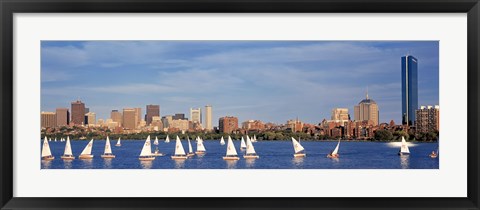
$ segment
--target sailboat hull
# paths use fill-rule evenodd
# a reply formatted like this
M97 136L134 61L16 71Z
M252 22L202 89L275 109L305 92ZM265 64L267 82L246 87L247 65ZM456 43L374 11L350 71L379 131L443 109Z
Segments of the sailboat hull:
M61 156L61 159L66 160L73 160L76 158L73 156Z
M189 157L187 156L171 156L172 159L186 159Z
M42 160L54 160L55 159L54 156L45 156L47 157L42 157Z
M155 160L155 157L139 157L139 160L142 161L151 161Z
M198 155L205 154L205 151L198 151L194 153Z
M115 158L115 155L108 154L106 155L101 155L102 158L106 159L110 159Z
M257 155L244 155L243 157L246 159L257 159L260 157Z
M306 154L304 153L298 153L300 154L295 154L292 156L297 157L306 157Z
M194 153L188 153L187 156L190 157L194 156L196 154Z
M119 147L121 146L121 144L117 144L114 146Z
M330 158L339 158L339 154L328 154L327 157Z
M81 155L80 154L79 159L93 159L94 156L92 155Z
M228 157L223 157L223 160L238 160L241 159L237 156L231 157L226 156Z
M156 152L151 155L155 156L164 156L164 154L159 152Z
M429 156L432 158L437 158L437 154L430 154Z
M400 156L405 156L410 155L410 153L400 152L397 154Z

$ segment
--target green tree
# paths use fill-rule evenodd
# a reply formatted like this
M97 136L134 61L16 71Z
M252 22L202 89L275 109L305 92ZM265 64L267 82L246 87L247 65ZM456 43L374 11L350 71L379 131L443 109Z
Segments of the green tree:
M385 140L389 141L393 139L393 135L390 131L386 130L377 130L374 135L374 139L377 140Z

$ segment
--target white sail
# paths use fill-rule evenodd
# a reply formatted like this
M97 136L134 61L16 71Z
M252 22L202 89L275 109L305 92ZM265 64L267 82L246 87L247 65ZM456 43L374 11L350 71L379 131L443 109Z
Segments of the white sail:
M154 142L154 145L159 145L158 139L157 135Z
M91 139L91 140L84 149L81 154L82 155L91 155L91 153L93 145L93 139Z
M106 142L104 152L104 154L112 154L112 150L111 149L109 137L107 135Z
M332 153L332 155L334 155L338 154L339 147L340 143L340 138L339 140L336 147L335 148Z
M186 155L185 151L179 137L177 135L176 140L175 155Z
M220 142L221 145L225 145L224 137L222 135Z
M241 141L241 145L240 148L246 148L246 144L244 139L242 135Z
M304 147L292 137L292 139L291 137L295 153L298 153L304 151Z
M52 141L51 137L50 139L49 137L49 141Z
M250 138L247 135L246 149L246 153L247 155L250 154L256 154L255 150Z
M42 157L52 156L51 152L47 138L46 136L44 139L42 151Z
M73 156L72 152L71 145L69 137L67 137L66 143L64 151L64 156Z
M55 136L54 142L57 142L57 138Z
M226 155L229 156L237 156L237 152L234 145L232 140L230 136L228 137L227 150Z
M165 143L169 143L170 141L170 139L168 135L167 136L165 142Z
M200 138L198 138L197 143L197 151L201 151L202 152L206 151L206 149L203 143L203 140Z
M252 140L252 142L257 142L257 141L255 134Z
M187 137L188 144L189 148L189 153L193 153L193 149L189 138Z
M146 140L139 156L143 157L144 156L151 156L152 154L151 150L150 135L149 135Z
M120 146L121 144L121 137L119 137L119 139L117 141L116 146Z
M400 152L403 153L410 153L407 143L403 136L402 137L402 141L401 148Z

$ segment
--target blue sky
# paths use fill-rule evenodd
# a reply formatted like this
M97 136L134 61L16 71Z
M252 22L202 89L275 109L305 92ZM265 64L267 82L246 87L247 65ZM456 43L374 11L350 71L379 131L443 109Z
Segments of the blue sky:
M439 45L437 41L253 41L42 41L41 50L41 111L54 111L56 107L70 107L70 102L80 98L97 116L97 120L109 118L111 110L132 107L141 107L144 113L146 104L159 104L161 116L178 113L189 115L189 108L203 107L208 104L212 105L214 125L218 125L218 118L226 115L237 116L240 122L251 119L257 119L265 122L284 123L289 119L297 118L308 123L318 123L325 118L330 120L331 110L336 107L348 108L353 119L353 107L364 98L368 86L369 97L375 100L379 105L381 122L388 122L392 119L397 123L401 123L401 57L408 53L418 58L419 105L433 105L439 103L439 57L438 53Z

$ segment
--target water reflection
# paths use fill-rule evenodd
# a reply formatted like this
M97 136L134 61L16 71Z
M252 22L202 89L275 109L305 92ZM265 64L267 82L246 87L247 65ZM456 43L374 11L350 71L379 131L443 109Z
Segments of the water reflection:
M104 158L104 163L103 167L108 169L112 168L112 159L108 158Z
M249 168L250 168L254 167L255 161L257 159L245 159L246 163L246 167Z
M63 159L64 168L67 169L71 169L72 168L72 164L73 160Z
M144 169L151 169L152 167L152 162L154 161L140 161L141 168Z
M304 161L304 157L294 157L293 159L292 157L292 162L295 167L298 168L302 168L303 166Z
M93 159L80 159L82 163L83 167L81 168L92 168L93 166Z
M401 155L400 158L401 168L404 169L408 169L409 167L409 155Z
M175 163L175 169L180 169L184 168L185 160L186 159L174 159Z
M332 164L334 168L339 168L340 164L340 158L329 158L332 160Z
M41 163L42 169L49 169L51 165L51 160L41 160Z
M227 165L227 169L234 169L236 168L237 160L226 160Z

